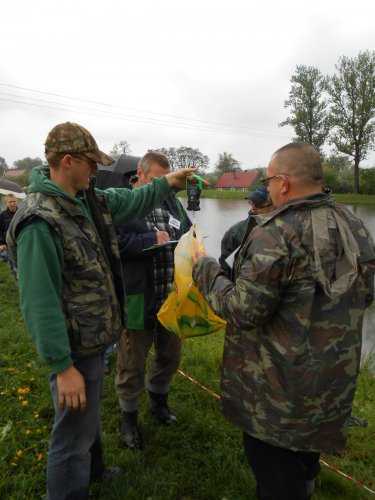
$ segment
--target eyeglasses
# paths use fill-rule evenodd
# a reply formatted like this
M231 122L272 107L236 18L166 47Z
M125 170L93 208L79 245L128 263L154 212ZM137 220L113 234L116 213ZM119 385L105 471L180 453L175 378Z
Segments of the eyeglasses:
M280 173L269 177L263 178L260 179L261 184L266 187L268 187L269 184L272 179L277 178L283 176L289 176L289 174Z
M74 155L71 154L72 157L78 160L87 162L90 166L97 166L97 163L89 158L83 155L83 157L81 157Z

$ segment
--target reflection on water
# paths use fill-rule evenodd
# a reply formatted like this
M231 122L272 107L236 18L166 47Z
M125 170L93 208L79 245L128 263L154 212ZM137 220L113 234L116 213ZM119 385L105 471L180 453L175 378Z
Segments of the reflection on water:
M203 231L206 236L205 243L207 253L218 259L220 253L220 244L222 236L227 229L236 222L247 217L248 207L246 200L222 200L203 198L200 202L201 210L196 213L196 222ZM365 313L363 333L363 346L362 350L363 354L369 353L372 348L375 352L375 303ZM348 208L358 215L363 221L375 240L375 207L371 206L352 206L348 205ZM180 199L186 208L186 199Z

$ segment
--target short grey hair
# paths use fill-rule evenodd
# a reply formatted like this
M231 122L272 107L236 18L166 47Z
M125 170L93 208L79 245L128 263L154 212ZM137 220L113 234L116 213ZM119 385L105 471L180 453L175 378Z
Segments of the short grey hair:
M162 153L158 151L150 151L144 155L139 162L138 167L140 167L144 174L148 174L152 164L157 164L163 168L170 169L170 164L168 158Z

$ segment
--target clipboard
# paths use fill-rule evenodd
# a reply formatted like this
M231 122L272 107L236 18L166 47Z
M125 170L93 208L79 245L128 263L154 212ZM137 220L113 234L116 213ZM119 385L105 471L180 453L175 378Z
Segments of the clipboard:
M176 245L178 242L178 240L171 240L167 242L159 244L155 244L147 248L142 250L142 252L146 252L152 250L153 250L170 245Z

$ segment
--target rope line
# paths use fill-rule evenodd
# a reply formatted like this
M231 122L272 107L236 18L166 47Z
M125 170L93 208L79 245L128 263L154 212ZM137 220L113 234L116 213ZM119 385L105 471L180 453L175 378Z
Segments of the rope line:
M204 386L199 382L191 377L190 376L179 369L176 371L186 378L209 393L215 397L220 400L221 399L220 395L207 388Z
M375 496L375 491L372 490L363 483L362 482L343 472L337 468L320 459L320 463L329 469L341 475L347 479L355 483L356 484L361 486L373 495ZM214 392L201 384L201 383L194 379L189 375L183 372L182 370L178 369L177 372L181 375L189 380L196 385L203 389L210 394L220 400L221 399L220 395Z

